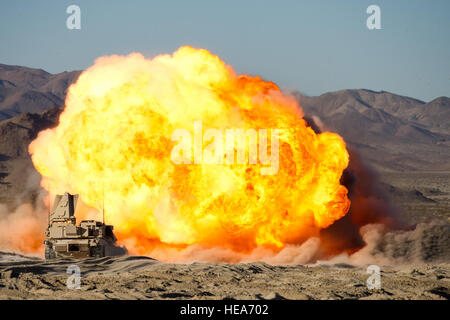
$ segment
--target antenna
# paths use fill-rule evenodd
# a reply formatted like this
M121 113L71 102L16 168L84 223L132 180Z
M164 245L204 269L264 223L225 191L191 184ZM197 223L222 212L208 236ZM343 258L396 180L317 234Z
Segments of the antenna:
M49 205L47 209L48 209L48 226L50 226L50 215L51 205L50 194L49 197L49 202L48 200Z
M103 224L105 224L105 199L104 186L104 182L103 184L103 198L102 213Z

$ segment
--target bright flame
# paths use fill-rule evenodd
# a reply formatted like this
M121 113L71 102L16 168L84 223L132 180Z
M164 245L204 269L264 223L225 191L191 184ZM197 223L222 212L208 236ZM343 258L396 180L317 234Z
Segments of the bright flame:
M150 60L136 53L125 56L100 57L69 89L65 109L56 128L42 131L29 148L34 164L43 177L42 186L53 195L66 191L79 194L84 204L100 210L105 203L107 223L113 224L119 239L133 254L151 254L167 247L166 254L160 254L167 260L171 259L167 252L175 252L194 244L208 248L217 247L245 254L260 246L277 252L287 245L301 243L346 214L350 204L345 187L340 184L341 174L348 164L348 155L343 138L333 133L316 134L302 119L302 112L295 99L282 93L275 84L256 77L235 74L232 68L207 51L190 47L182 47L172 55L162 55ZM273 175L260 175L260 164L215 165L209 164L175 164L171 159L171 151L177 143L171 140L173 131L180 128L192 131L194 122L202 120L204 128L280 129L279 146L279 171Z

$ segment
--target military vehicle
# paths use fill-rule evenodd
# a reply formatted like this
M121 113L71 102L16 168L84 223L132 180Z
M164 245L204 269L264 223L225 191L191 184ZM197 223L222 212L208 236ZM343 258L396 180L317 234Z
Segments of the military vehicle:
M91 220L87 220L81 221L79 226L76 225L75 211L78 195L73 195L66 192L64 195L56 195L52 210L49 216L49 224L45 233L46 238L44 242L45 248L45 259L52 259L58 257L72 257L76 258L93 257L99 257L121 255L126 253L126 248L115 246L116 238L113 233L113 225L106 225L102 222Z

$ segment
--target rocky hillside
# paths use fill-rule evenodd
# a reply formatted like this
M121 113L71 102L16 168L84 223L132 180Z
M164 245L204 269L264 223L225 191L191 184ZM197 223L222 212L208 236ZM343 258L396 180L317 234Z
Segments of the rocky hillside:
M6 120L0 122L0 203L5 203L14 206L23 202L31 200L36 196L39 190L40 176L34 168L28 153L28 145L37 135L41 130L55 126L62 108L53 108L39 114L24 113L10 119Z
M316 97L311 97L295 93L306 115L315 118L317 123L322 123L322 129L337 132L342 135L350 146L360 152L364 158L380 170L386 171L411 170L450 170L450 105L450 97L440 97L428 103L419 100L390 93L360 89L358 90L345 90L327 93Z
M40 69L35 69L17 66L12 66L0 64L0 121L7 119L25 112L38 113L53 107L59 107L63 106L66 93L68 88L78 77L81 71L65 72L57 74L52 74Z

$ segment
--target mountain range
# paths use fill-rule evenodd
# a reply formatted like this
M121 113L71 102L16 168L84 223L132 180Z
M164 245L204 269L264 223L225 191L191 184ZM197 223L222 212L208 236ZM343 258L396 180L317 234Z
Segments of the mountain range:
M80 75L81 71L64 72L57 74L52 74L40 69L34 69L25 67L0 64L0 121L7 119L25 112L38 113L53 107L59 107L63 106L66 93L68 88Z
M427 103L413 98L398 95L384 91L378 92L365 89L353 89L326 93L315 97L306 96L297 92L293 93L302 107L306 116L311 117L321 125L321 129L336 132L343 136L349 146L357 151L376 168L383 171L427 170L450 170L450 97L439 97Z

